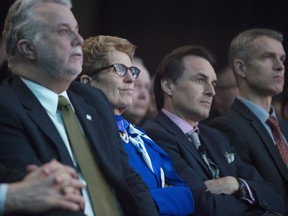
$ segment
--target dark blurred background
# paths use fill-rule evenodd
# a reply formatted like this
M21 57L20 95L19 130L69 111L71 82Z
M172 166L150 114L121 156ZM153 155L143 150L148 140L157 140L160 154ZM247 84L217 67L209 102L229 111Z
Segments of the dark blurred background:
M73 0L73 11L80 25L80 32L84 38L101 34L107 34L126 38L137 45L136 56L141 57L152 75L162 57L170 51L179 46L189 44L196 44L204 46L214 53L217 58L220 67L226 64L227 49L230 41L237 33L243 30L256 27L271 28L279 31L283 33L285 37L284 46L287 52L288 38L288 0L179 0L175 1L171 0ZM13 0L1 0L1 6L0 10L1 20L1 32L8 7L13 3Z

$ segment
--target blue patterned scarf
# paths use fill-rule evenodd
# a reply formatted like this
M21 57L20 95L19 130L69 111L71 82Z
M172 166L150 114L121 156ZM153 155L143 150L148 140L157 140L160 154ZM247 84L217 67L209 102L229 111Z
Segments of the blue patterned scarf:
M160 163L157 162L160 160L153 160L153 158L151 158L153 165L154 170L152 170L155 174L156 175L164 175L165 177L165 182L169 184L170 185L186 185L186 182L177 175L172 164L171 158L152 140L148 137L144 131L139 128L136 128L130 123L121 116L115 115L115 118L117 122L118 126L119 132L123 141L127 143L129 139L129 138L133 138L129 140L137 140L141 139L141 141L150 146L153 150L159 154L161 158ZM135 146L135 142L130 142L134 145L138 151L141 151L141 146L139 149L138 145ZM165 173L161 173L161 168L162 170ZM148 166L149 168L149 166L146 161L145 161Z

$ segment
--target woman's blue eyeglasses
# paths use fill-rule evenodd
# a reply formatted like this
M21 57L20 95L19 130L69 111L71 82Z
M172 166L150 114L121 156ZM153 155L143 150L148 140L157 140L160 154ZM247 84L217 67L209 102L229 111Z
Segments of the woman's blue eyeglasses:
M139 68L133 66L129 67L128 67L124 65L119 63L114 63L116 64L109 65L98 69L93 72L93 73L97 73L99 72L110 68L113 67L115 73L120 76L125 76L127 74L128 70L129 70L134 78L137 79L141 71Z

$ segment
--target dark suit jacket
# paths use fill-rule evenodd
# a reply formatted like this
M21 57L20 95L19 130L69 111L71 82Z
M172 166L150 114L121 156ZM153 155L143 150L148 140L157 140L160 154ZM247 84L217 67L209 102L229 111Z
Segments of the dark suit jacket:
M220 129L229 138L230 142L235 148L242 159L242 160L246 161L256 167L264 179L273 183L280 189L286 198L286 204L288 209L288 170L284 163L278 150L266 129L255 115L251 112L249 108L238 99L236 99L228 112L211 122L211 126ZM282 126L282 131L288 141L288 127L283 125Z
M84 85L78 82L73 82L67 92L84 131L92 146L94 153L106 179L114 189L120 203L126 215L158 215L155 205L151 197L147 187L142 181L140 177L130 166L125 151L122 146L112 109L105 96L101 91L87 85ZM72 166L73 164L68 152L57 130L45 110L37 99L18 76L9 79L2 84L0 88L0 138L1 142L0 161L8 168L12 169L25 170L26 166L31 163L40 165L49 161L54 158L63 163ZM87 119L87 114L91 116L92 120Z
M229 144L227 138L219 131L203 125L199 125L200 131L200 142L205 145L208 156L217 164L220 171L220 177L228 176L241 177L247 182L255 194L256 204L252 213L252 206L232 195L219 195L213 194L206 190L204 181L211 179L209 171L204 161L193 145L179 127L173 122L161 111L154 119L147 121L144 127L149 136L165 150L169 154L173 161L176 170L181 177L185 179L193 192L195 203L195 215L199 215L203 216L210 215L229 216L258 215L261 211L265 213L265 209L276 210L283 213L284 206L282 197L275 187L269 183L265 183L257 172L255 168L241 161L234 150ZM234 154L234 161L228 163L226 156Z
M13 170L9 170L1 164L0 165L0 183L8 183L15 182L21 180L24 176L24 174Z

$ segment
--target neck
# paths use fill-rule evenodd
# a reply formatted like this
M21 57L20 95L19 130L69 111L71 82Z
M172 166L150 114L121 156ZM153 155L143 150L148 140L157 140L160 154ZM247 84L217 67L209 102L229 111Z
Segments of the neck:
M268 112L270 111L272 99L272 96L262 96L253 92L244 91L239 89L239 96L241 96L246 99L260 106Z

